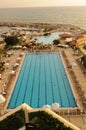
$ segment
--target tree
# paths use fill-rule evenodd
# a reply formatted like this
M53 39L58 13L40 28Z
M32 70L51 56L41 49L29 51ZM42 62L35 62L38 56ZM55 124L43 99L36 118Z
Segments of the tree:
M6 46L8 46L13 45L11 46L18 44L19 40L17 36L7 36L9 37L5 37Z
M85 55L81 58L81 62L82 61L85 68L86 68L86 55Z
M83 47L86 51L86 45L85 45Z
M53 39L53 44L57 45L61 42L60 41L59 39L55 39L54 41Z

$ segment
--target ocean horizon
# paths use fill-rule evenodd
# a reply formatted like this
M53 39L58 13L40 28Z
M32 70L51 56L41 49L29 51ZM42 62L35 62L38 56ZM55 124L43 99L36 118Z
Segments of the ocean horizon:
M25 7L17 8L0 8L0 22L18 22L35 23L49 23L66 24L71 24L77 26L78 26L83 29L86 29L86 7L84 6L60 6L56 7L27 7L23 8Z

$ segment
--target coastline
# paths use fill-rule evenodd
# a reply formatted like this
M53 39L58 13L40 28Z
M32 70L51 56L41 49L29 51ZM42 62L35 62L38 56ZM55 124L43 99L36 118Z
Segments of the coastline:
M21 21L22 22L7 22L4 21L0 22L0 27L6 26L11 27L18 27L16 26L23 27L29 27L27 26L31 27L35 27L39 28L46 27L53 27L51 28L56 30L57 29L64 30L62 29L69 30L69 28L71 32L72 31L76 29L80 29L81 31L85 31L85 30L78 26L72 24L68 24L54 23L40 23L42 22L38 23L35 23L31 22L33 23L29 22L29 23Z
M69 24L62 24L48 23L33 23L19 22L0 22L0 27L8 27L9 28L8 31L5 32L9 32L10 29L15 28L28 28L26 29L33 28L38 28L36 29L40 30L38 35L33 35L36 36L40 35L38 36L43 35L44 35L45 32L42 31L42 29L49 30L46 32L50 33L57 32L65 32L63 33L67 32L71 33L76 39L80 37L84 34L86 34L86 31L83 29L77 26Z

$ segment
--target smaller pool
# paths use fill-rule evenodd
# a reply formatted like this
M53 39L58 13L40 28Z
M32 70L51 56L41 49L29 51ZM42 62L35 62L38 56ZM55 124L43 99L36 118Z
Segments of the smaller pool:
M59 39L59 34L63 34L64 32L55 32L53 33L49 34L51 35L43 36L37 36L32 39L38 39L36 40L40 43L47 44L52 44L54 39ZM69 33L67 32L65 32L65 33Z

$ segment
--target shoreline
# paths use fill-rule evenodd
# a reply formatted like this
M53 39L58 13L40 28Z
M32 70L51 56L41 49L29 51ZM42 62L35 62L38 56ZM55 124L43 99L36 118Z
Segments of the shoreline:
M25 28L29 29L27 30L28 32L30 28L38 29L39 31L39 36L45 34L43 33L47 33L48 31L48 33L57 32L64 32L62 33L68 32L72 34L72 36L76 38L76 39L82 37L83 34L86 34L86 31L83 29L77 26L70 24L63 24L59 23L61 24L53 23L34 23L20 22L0 22L0 27L8 27L9 28L8 31L4 31L4 32L8 32L13 28L17 28L15 29L20 28ZM47 31L45 31L41 30L43 29Z
M73 30L72 31L76 29L80 29L81 31L85 31L85 30L78 26L71 24L55 23L40 23L42 22L39 23L35 22L37 23L31 22L33 23L29 22L30 23L26 22L21 22L23 21L19 22L21 21L17 22L13 22L5 21L7 22L4 21L0 22L0 27L6 26L11 27L18 27L16 26L24 27L28 27L26 26L32 27L33 26L37 28L44 27L52 27L52 29L56 29L57 28L61 29L62 26L64 30L65 28L67 31L68 28L72 29L69 31Z

